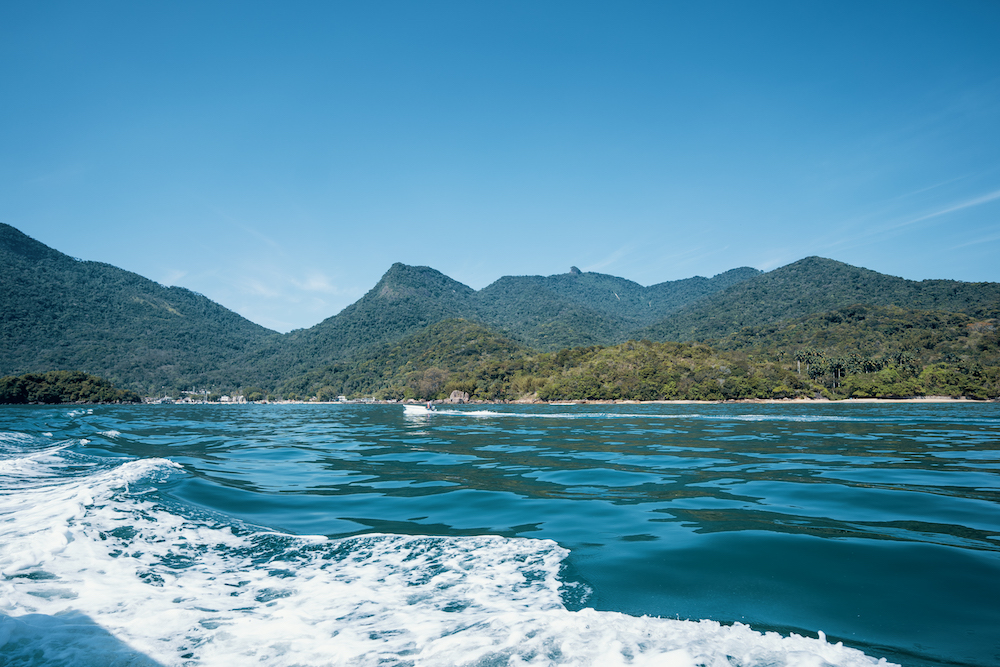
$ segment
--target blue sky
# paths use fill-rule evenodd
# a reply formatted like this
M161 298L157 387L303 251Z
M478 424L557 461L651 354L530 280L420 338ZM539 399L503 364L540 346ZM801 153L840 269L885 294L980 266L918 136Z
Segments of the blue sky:
M1000 2L897 2L336 2L2 3L0 19L0 220L72 256L111 263L163 283L191 288L259 323L281 331L311 326L361 297L395 261L429 266L478 289L504 275L563 273L572 266L626 277L646 285L745 266L769 270L807 256L820 255L902 277L1000 281Z

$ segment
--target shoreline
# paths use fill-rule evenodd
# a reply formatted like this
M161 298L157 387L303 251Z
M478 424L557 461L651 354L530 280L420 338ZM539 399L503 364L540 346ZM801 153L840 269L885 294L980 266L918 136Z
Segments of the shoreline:
M826 404L836 405L855 404L955 404L972 405L998 403L999 399L973 399L965 397L933 396L902 398L849 398L834 400L825 398L739 399L716 401L682 400L662 400L646 401L624 400L579 400L546 402L539 400L518 400L505 402L471 401L464 403L450 403L446 400L434 400L433 404L439 406L477 405L535 405L559 407L567 407L581 405L733 405L744 404L789 405L803 405ZM170 405L219 405L223 406L256 405L423 405L425 401L412 401L408 403L403 401L326 401L276 400L255 402L185 402L159 403ZM150 402L145 405L159 404Z

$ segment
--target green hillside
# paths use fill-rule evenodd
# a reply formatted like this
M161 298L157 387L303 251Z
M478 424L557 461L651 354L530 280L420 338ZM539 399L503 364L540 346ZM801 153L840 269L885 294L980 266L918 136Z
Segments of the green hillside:
M760 271L745 267L726 272L710 279L699 277L667 282L647 287L623 278L573 269L568 273L549 276L508 276L496 281L476 294L479 316L482 321L516 336L530 346L543 351L553 351L570 347L613 344L627 339L633 331L652 324L684 306L733 285L759 275Z
M698 343L632 341L609 347L589 346L542 354L525 349L465 321L445 321L361 360L339 363L290 381L277 392L278 397L331 399L341 394L350 397L372 396L382 399L446 399L454 389L468 393L473 400L502 401L529 399L548 401L581 400L711 400L804 398L903 397L927 395L964 396L983 399L1000 397L1000 367L958 363L923 364L911 354L885 355L874 368L851 364L851 357L827 357L813 352L799 368L794 355L753 354L745 350L720 350Z
M637 332L637 336L658 340L709 340L721 338L745 327L756 327L810 314L830 311L856 304L897 307L963 313L978 317L989 317L1000 314L1000 283L968 283L946 280L910 281L819 257L810 257L736 284L684 307L657 323Z
M294 331L278 339L268 341L248 358L248 363L256 369L260 385L274 387L288 379L339 361L355 357L370 348L400 340L405 336L446 319L474 317L474 290L429 267L416 267L395 263L365 296L339 313L308 329Z
M762 275L762 271L748 267L742 267L726 271L711 278L697 277L655 284L645 289L647 297L653 305L643 324L651 324L666 315L675 312L687 305L735 285Z
M339 395L370 396L393 399L408 397L428 398L443 393L448 394L457 387L448 384L449 378L470 377L478 368L505 363L530 351L518 343L483 326L463 319L448 319L420 329L394 343L383 343L369 348L352 360L329 364L288 380L277 391L278 396L298 398L317 396L326 401Z
M469 393L473 399L492 401L514 400L533 393L544 400L590 399L603 400L651 400L684 398L718 400L762 394L768 396L812 395L823 388L774 363L751 364L741 352L720 352L700 344L629 342L613 347L589 346L539 354L478 324L464 320L446 320L419 331L394 344L378 346L355 360L329 365L286 382L277 392L278 396L299 398L315 396L327 401L339 396L374 396L381 399L417 399L446 398L454 389Z
M880 306L856 305L761 327L748 327L716 342L717 347L779 361L801 373L803 368L811 378L831 386L842 383L841 393L859 396L873 396L879 393L876 385L886 379L916 381L920 393L984 398L998 394L1000 386L1000 320L982 319L963 314ZM907 394L901 387L897 393Z
M500 279L477 293L477 317L486 323L521 339L530 347L547 350L612 342L623 328L619 318L575 301L552 290L544 278L537 276L508 277Z
M362 299L310 329L297 331L264 343L247 357L247 364L255 368L261 385L274 388L288 379L328 365L370 355L375 347L392 343L433 324L455 317L488 326L531 348L552 351L569 347L614 343L625 339L630 330L688 302L759 273L754 269L737 269L712 279L696 278L646 287L625 279L600 274L575 272L558 276L504 277L478 292L428 267L415 267L396 263Z
M873 355L909 351L916 355L925 363L958 361L1000 363L1000 354L997 350L999 332L997 319L981 319L964 314L902 308L891 306L869 306L859 304L848 307L792 319L769 325L745 328L715 342L720 349L765 350L791 350L814 349L832 355L854 353Z
M623 278L575 270L554 276L506 276L478 292L430 268L394 264L364 297L316 326L281 335L254 324L202 296L181 288L168 288L110 265L73 259L0 224L0 376L71 369L107 378L118 386L149 395L171 390L256 388L254 393L289 396L374 395L389 398L437 396L457 388L482 399L505 400L536 394L544 398L735 398L826 394L833 396L938 393L981 397L997 395L1000 370L996 328L1000 312L1000 284L937 280L909 281L814 256L767 273L747 268L644 287ZM710 341L713 347L677 345L682 340Z
M143 392L158 392L160 388L181 385L208 387L214 384L237 386L254 380L254 371L239 360L245 350L279 335L247 320L204 297L181 287L165 287L138 275L107 264L77 260L41 244L8 225L0 224L0 353L0 374L13 375L34 371L73 369L105 377L120 386Z
M8 376L0 378L0 404L49 404L72 403L135 403L141 401L141 397L135 392L116 389L108 380L76 371L50 371L37 374L30 373L20 376Z
M756 398L826 397L831 399L936 395L993 398L1000 396L1000 330L995 320L983 321L958 314L859 306L795 320L782 326L743 330L712 347L699 343L630 341L614 346L586 346L540 354L467 320L446 320L419 331L394 344L381 346L354 360L331 365L286 382L276 394L292 398L350 396L373 396L384 399L413 399L445 398L456 388L479 400L500 401L533 397L543 400L722 400Z

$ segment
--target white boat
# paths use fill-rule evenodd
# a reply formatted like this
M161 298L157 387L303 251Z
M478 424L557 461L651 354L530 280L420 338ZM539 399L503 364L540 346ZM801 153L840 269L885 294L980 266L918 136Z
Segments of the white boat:
M403 406L404 410L404 415L411 416L428 415L436 411L432 409L428 409L425 405L408 404Z

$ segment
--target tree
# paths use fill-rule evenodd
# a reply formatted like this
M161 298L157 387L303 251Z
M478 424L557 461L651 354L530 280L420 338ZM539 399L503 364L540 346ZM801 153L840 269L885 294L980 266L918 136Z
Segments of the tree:
M259 387L252 386L243 390L243 395L248 402L255 402L264 400L266 396L265 392Z
M449 374L448 371L435 367L425 369L416 382L416 389L419 396L425 400L433 398L444 386Z

